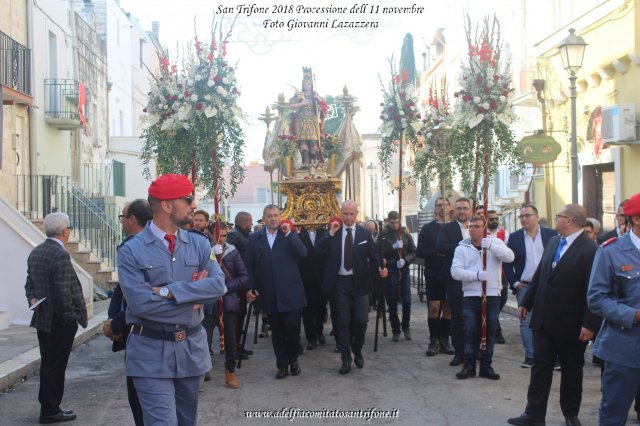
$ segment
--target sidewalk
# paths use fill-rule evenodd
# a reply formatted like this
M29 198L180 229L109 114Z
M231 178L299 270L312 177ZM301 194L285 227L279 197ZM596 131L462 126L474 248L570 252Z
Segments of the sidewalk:
M7 329L0 331L0 392L5 392L13 386L22 382L36 373L40 365L40 356L36 330L28 326L12 326ZM91 338L102 330L102 322L107 319L107 311L110 299L94 302L94 315L89 321L86 329L80 327L75 337L73 346L74 348Z

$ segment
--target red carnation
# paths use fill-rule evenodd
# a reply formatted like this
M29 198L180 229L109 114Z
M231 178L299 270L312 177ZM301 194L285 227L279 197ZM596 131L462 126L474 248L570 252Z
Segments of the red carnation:
M184 93L184 97L187 98L191 96L189 95L191 95L189 91L185 91Z
M485 94L489 94L491 92L491 88L487 86L486 85L483 89L483 91Z
M476 84L480 85L481 84L485 81L484 80L482 76L477 76L475 80Z
M218 84L222 82L222 77L221 77L217 75L218 76L215 76L213 80L214 80L214 82Z
M195 108L197 110L202 110L203 108L203 104L201 103L196 103Z
M490 108L494 110L497 108L497 102L493 99L489 101Z
M145 107L143 110L144 113L145 111L145 113L149 110Z
M494 81L498 81L500 78L501 77L497 74L493 74L495 75L493 77Z
M394 115L393 118L393 120L397 122L400 121L400 116L398 115Z

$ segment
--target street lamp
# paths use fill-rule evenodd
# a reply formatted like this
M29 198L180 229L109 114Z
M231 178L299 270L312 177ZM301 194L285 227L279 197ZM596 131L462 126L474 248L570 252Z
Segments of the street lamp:
M560 44L558 48L563 64L564 69L569 73L571 106L571 155L572 203L578 204L578 177L576 119L576 75L582 66L585 48L587 44L582 37L575 35L575 29L571 28L568 35Z
M369 178L370 176L371 192L371 217L369 218L373 219L374 215L374 177L376 172L376 168L373 164L371 161L367 168L366 167Z

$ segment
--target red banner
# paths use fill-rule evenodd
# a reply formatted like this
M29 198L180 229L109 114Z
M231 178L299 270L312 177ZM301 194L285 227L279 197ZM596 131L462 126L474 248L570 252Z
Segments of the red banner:
M81 82L79 82L79 88L78 108L80 119L82 123L83 126L86 126L85 108L86 98L86 90L85 85Z
M598 157L603 148L602 127L602 121L601 110L599 106L596 110L595 116L593 120L593 124L592 131L594 139L594 153L596 158Z

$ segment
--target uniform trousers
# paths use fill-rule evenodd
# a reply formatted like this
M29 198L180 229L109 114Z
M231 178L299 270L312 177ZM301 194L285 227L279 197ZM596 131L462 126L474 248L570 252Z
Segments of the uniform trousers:
M640 368L633 368L624 366L606 360L602 380L602 396L599 414L599 424L602 426L625 426L629 410L640 386Z
M64 389L65 375L69 357L74 339L78 326L76 321L64 325L58 315L54 312L50 332L46 332L38 330L37 334L41 358L40 375L39 401L41 405L40 415L44 416L57 414L61 411L60 406L63 397Z
M300 310L272 313L268 314L269 323L271 328L271 338L277 363L277 369L285 368L297 361L298 355L298 345L300 337L301 314Z
M446 283L446 299L451 311L451 329L452 341L455 351L455 356L462 358L464 355L464 331L463 308L463 295L462 284L456 281L452 281Z
M197 415L199 388L204 379L203 375L181 378L164 378L132 377L143 412L145 426L195 426L197 422Z
M548 334L541 330L533 330L534 357L527 397L528 402L525 412L531 416L535 421L542 421L546 415L548 399L552 382L555 360L559 358L561 369L560 400L561 409L564 416L577 416L581 405L584 358L584 354L586 347L586 342L555 337Z
M341 353L341 359L343 363L351 363L351 352L357 356L361 356L362 348L364 344L365 335L367 327L369 307L369 294L361 295L356 295L354 289L354 275L342 276L338 275L334 289L334 297L337 317L338 331L338 347Z

